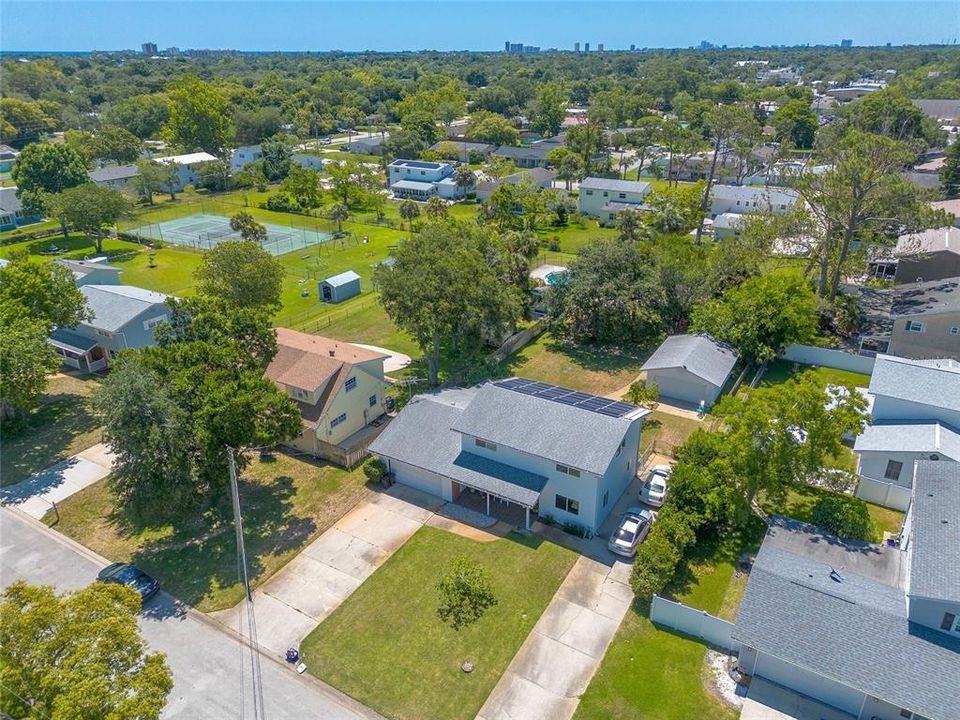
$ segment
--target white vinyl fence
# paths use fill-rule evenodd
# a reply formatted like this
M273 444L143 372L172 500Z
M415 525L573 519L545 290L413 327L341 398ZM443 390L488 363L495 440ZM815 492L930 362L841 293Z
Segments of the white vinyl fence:
M855 493L857 497L867 502L899 510L905 512L909 505L911 498L911 490L898 485L866 477L860 476Z
M876 358L863 355L858 355L843 351L806 345L793 344L787 347L782 355L783 359L804 364L815 365L865 374L872 374Z
M739 651L740 643L733 639L734 624L703 611L654 595L649 618L656 624L663 625L693 637L701 639L713 646L735 653Z

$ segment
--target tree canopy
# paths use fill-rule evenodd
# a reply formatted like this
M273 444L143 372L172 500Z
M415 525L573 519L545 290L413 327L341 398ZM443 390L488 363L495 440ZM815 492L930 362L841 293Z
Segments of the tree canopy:
M284 274L283 265L256 242L247 240L227 240L219 243L204 255L201 263L194 274L198 284L197 289L200 294L223 299L238 307L273 309L279 308Z

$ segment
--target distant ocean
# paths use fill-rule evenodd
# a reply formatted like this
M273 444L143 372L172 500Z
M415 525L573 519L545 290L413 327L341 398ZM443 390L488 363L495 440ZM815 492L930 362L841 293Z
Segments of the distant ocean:
M601 42L606 50L692 47L705 42L716 46L837 45L846 38L856 46L955 44L960 36L960 2L906 2L898 0L799 2L789 0L684 2L619 2L579 0L527 0L488 2L460 0L369 2L291 2L270 0L221 2L91 1L0 0L0 52L44 51L55 52L138 49L143 42L154 42L161 48L229 48L246 51L304 51L503 50L505 42L572 51L575 41L596 51Z

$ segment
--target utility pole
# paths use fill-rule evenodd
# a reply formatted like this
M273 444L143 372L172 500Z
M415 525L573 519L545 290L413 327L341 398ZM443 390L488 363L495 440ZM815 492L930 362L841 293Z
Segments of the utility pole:
M234 449L227 445L226 449L229 465L230 484L235 523L238 564L245 594L245 605L250 656L253 702L253 720L265 720L266 716L264 706L259 652L253 596L250 588L246 558L238 487ZM243 697L243 681L241 676L241 701Z

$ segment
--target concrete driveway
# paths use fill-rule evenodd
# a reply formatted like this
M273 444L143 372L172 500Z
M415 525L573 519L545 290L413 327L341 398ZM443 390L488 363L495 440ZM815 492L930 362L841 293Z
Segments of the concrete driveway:
M580 557L478 714L477 720L566 720L572 717L582 694L589 684L633 599L633 593L626 581L629 576L630 564L618 561L606 564L584 557Z
M295 647L424 524L444 502L440 499L405 486L395 485L362 502L306 548L283 569L254 592L254 600L258 637L261 647L281 657L289 647ZM244 607L242 603L233 608L210 614L217 620L246 636Z
M60 501L107 476L111 471L114 457L105 443L99 443L18 483L0 491L0 502L4 505L12 505L36 519L42 518L52 507L52 503Z

